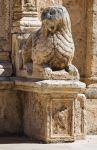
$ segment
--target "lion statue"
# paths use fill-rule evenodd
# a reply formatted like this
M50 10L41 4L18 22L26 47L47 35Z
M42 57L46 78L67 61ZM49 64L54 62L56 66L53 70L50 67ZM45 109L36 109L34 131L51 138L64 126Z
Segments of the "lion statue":
M46 79L56 79L54 80L60 79L64 79L68 80L72 79L76 80L77 78L79 81L79 73L77 69L73 64L72 66L72 62L74 55L75 48L74 46L74 42L72 37L71 28L71 23L69 15L65 7L58 5L54 5L56 6L51 6L45 9L44 10L41 15L42 25L40 29L34 33L33 34L31 38L32 38L32 51L33 71L33 78Z

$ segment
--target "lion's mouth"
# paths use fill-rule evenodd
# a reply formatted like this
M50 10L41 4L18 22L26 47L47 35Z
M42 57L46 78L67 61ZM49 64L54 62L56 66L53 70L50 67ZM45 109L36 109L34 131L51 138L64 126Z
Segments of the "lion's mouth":
M55 31L55 27L53 26L50 27L51 32L54 32Z
M51 32L54 33L56 31L56 27L55 26L51 26L47 29Z

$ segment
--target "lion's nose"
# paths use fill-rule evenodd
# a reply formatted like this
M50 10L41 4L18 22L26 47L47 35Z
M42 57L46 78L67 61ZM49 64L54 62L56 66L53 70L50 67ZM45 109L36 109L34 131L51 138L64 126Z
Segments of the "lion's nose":
M51 26L51 29L54 30L54 26Z

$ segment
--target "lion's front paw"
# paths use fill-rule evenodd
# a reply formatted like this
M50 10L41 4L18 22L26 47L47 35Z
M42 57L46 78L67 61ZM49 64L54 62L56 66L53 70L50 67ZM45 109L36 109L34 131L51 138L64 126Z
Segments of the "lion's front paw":
M73 78L74 79L78 79L79 81L80 77L80 76L77 68L73 65L68 65L65 69Z

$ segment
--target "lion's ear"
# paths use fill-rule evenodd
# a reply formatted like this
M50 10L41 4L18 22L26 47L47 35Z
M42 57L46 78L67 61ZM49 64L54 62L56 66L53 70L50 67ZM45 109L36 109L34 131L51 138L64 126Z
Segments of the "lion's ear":
M42 12L41 16L41 20L44 20L45 18L45 12Z
M44 20L46 18L47 14L47 9L44 9L41 15L41 20Z
M59 7L59 9L62 13L63 12L63 8Z
M45 8L47 9L44 9L41 15L41 20L47 19L47 16L49 12L49 8Z
M60 6L58 9L58 13L62 15L63 14L63 10Z

